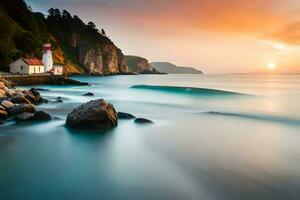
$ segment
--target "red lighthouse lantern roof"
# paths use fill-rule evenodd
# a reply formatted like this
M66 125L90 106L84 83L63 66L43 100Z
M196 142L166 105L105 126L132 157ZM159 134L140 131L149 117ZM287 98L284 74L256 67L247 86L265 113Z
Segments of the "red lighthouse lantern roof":
M45 43L43 46L43 48L45 51L50 50L51 50L51 44L49 43Z

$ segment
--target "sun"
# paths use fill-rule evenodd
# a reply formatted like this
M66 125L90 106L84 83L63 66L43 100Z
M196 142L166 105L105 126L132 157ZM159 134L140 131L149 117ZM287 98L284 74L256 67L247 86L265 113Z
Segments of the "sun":
M274 70L277 66L277 64L273 62L269 62L268 64L267 62L267 66L269 70Z

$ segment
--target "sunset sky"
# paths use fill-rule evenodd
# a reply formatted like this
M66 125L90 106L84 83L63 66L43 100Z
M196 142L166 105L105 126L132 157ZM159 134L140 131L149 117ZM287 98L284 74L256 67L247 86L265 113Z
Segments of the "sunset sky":
M36 11L45 13L51 7L68 10L72 14L76 14L86 22L93 21L100 28L104 28L112 40L122 49L125 54L136 55L144 57L151 61L168 61L178 65L195 67L209 73L257 72L263 71L282 72L300 72L300 5L299 0L84 0L54 0L50 1L42 0L27 0L26 2Z

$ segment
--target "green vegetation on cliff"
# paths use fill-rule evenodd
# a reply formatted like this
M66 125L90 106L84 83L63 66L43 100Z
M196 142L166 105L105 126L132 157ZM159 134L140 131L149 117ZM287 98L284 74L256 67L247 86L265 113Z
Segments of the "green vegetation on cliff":
M85 23L76 15L72 16L68 11L50 8L48 16L45 16L41 13L32 12L30 7L22 0L0 1L0 71L8 71L9 63L20 57L36 57L41 58L42 48L42 44L49 40L53 47L53 57L55 63L64 64L66 73L90 73L99 74L122 73L127 72L127 66L123 54L106 35L104 30L99 31L93 22Z

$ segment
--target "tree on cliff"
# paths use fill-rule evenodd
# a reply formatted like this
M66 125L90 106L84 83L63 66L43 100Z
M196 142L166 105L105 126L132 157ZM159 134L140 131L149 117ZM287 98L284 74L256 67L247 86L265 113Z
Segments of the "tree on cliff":
M105 36L106 36L106 33L104 29L102 27L101 32L101 34Z

